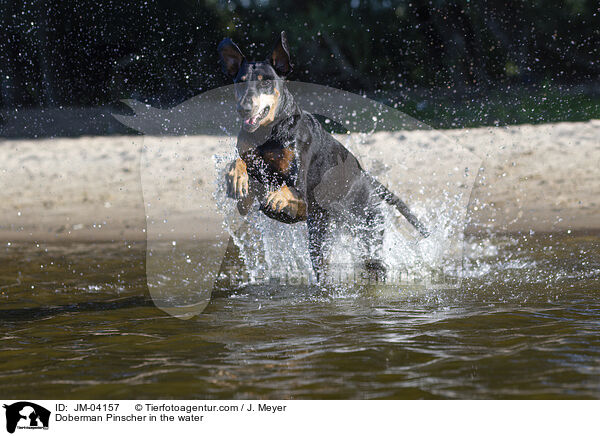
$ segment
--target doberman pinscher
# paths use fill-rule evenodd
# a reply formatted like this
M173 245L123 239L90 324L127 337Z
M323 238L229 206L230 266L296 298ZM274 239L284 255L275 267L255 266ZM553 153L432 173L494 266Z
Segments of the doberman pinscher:
M359 232L357 240L363 243L361 250L366 269L378 279L385 277L385 268L380 255L384 231L382 201L395 206L424 237L428 235L427 230L400 199L362 169L356 158L338 141L324 129L315 116L299 108L284 81L292 69L286 34L282 32L269 58L265 61L247 61L237 45L227 38L219 44L218 49L224 72L233 79L238 112L244 123L236 141L239 157L231 165L226 177L228 197L238 199L238 210L244 216L256 197L260 200L262 213L285 224L307 220L310 257L318 280L323 271L325 251L332 235L331 223L338 222L351 224L351 228Z

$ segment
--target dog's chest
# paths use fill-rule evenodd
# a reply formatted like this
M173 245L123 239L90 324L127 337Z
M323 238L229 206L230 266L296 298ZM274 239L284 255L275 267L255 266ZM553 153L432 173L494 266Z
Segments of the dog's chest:
M272 172L280 175L286 177L294 176L297 171L297 159L295 145L292 140L270 140L259 146L257 150L265 163Z

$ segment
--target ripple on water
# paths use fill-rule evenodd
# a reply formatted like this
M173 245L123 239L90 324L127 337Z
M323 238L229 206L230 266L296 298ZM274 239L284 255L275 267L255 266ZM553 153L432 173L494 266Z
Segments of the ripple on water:
M120 244L59 246L11 245L0 253L1 324L0 345L4 353L0 368L0 382L6 397L69 398L417 398L600 398L600 248L596 236L528 235L466 240L465 277L459 289L441 290L364 287L332 289L315 286L287 286L259 283L216 293L204 314L189 322L170 317L154 307L145 286L143 246L132 249Z

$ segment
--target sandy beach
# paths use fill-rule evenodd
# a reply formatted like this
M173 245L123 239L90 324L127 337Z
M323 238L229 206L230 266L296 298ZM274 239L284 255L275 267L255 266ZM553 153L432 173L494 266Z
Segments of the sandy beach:
M221 218L215 211L212 196L218 175L213 155L230 155L234 147L232 138L209 136L169 136L158 138L135 136L111 136L28 140L0 140L0 181L2 188L0 207L0 239L5 244L12 241L135 241L147 238L145 200L160 198L173 220L170 225L176 227L178 216L202 223L199 235L209 237L222 229ZM445 165L458 168L462 163L445 144L454 141L481 159L480 168L469 168L477 173L469 203L467 233L491 230L499 232L536 231L595 231L600 228L600 181L597 174L600 161L600 119L587 122L450 130L383 132L373 133L366 141L385 165L385 155L399 155L396 141L400 140L441 157ZM405 195L414 203L428 195L428 187L440 186L440 171L431 171L431 177L400 181ZM417 169L427 175L432 164L411 153L403 153L399 159L404 169ZM150 143L163 145L165 150L175 150L176 158L167 153L145 149ZM192 197L180 195L182 188L196 192ZM376 168L376 161L366 166Z

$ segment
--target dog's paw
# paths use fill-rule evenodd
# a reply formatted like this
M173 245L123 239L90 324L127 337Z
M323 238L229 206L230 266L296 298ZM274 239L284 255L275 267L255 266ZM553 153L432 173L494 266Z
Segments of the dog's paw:
M274 212L280 213L284 213L291 218L303 218L306 214L306 204L300 197L296 190L285 185L278 190L267 194L265 207Z
M249 191L249 179L245 162L239 158L234 162L232 163L229 171L226 176L227 188L227 194L230 198L239 199L246 197Z
M266 200L266 207L270 209L275 212L280 212L284 211L290 215L294 217L297 213L297 204L294 204L286 194L284 190L285 187L281 189L273 192L268 193Z

